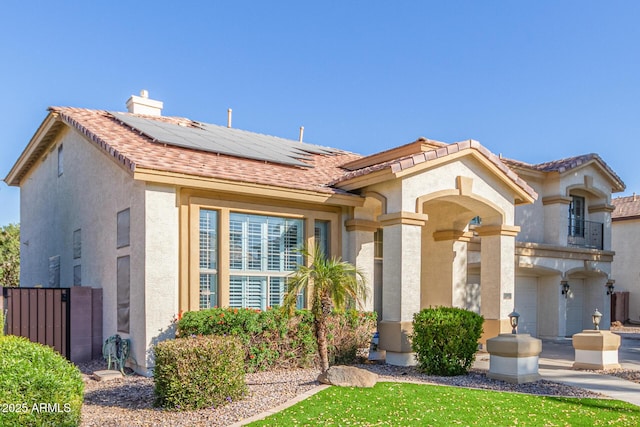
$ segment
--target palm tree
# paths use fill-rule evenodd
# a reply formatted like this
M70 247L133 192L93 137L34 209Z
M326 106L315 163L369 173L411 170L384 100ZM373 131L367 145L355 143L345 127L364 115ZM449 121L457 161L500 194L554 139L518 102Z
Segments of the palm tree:
M296 271L290 275L285 296L283 300L283 308L291 312L297 303L297 296L305 290L310 293L312 306L311 310L314 317L316 339L320 364L321 372L325 373L329 369L327 334L327 319L334 307L340 309L353 302L358 303L364 302L366 298L366 290L364 276L355 266L336 257L328 258L317 244L312 254L307 248L299 250L305 258L313 260L311 266L299 265Z

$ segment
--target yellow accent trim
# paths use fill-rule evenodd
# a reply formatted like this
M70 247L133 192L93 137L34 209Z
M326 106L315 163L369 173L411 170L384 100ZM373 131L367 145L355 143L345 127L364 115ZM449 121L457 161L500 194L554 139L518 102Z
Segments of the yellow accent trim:
M437 231L433 233L433 237L435 241L451 241L453 240L463 242L469 242L473 236L473 232L459 230L455 230L443 230Z
M342 228L340 223L342 208L337 206L311 205L315 210L310 209L310 204L291 200L276 200L252 196L234 195L190 189L179 189L180 235L180 261L179 306L181 312L199 310L199 215L200 209L218 210L219 261L218 266L218 306L225 307L229 305L229 246L224 243L229 241L229 217L231 212L303 219L305 232L304 241L310 248L315 244L314 228L316 220L330 222L330 255L341 256Z
M428 214L416 213L403 211L399 212L381 215L378 217L378 221L380 222L383 227L388 226L400 224L409 225L424 226L428 220Z
M438 199L445 199L458 202L459 203L461 202L460 198L467 198L473 201L478 202L492 209L501 219L505 218L504 210L499 207L498 205L483 197L473 194L461 196L458 190L449 189L447 190L442 190L421 196L416 199L416 212L420 213L424 213L424 204Z
M137 167L134 173L134 179L148 182L152 182L198 189L218 191L228 193L254 196L258 194L263 197L273 199L291 200L322 204L331 204L339 206L350 206L361 207L364 203L364 198L356 195L336 194L328 194L304 190L280 187L251 183L188 175L142 168Z
M383 195L377 192L373 191L365 191L362 195L365 197L370 197L374 199L379 201L381 204L381 213L386 215L387 211L387 198Z
M505 225L487 225L485 226L479 226L475 228L475 230L479 236L490 236L494 235L511 236L515 237L519 233L521 229L519 226Z
M613 251L603 251L594 249L560 246L547 245L543 244L527 242L516 242L515 252L516 256L539 257L543 257L567 259L612 262L614 253Z
M492 172L501 181L514 192L514 204L527 204L535 202L535 198L518 185L493 163L478 151L474 149L465 149L445 156L423 162L406 169L404 169L395 174L398 179L409 175L413 175L427 169L431 169L449 163L460 160L461 158L470 156L475 159Z
M472 188L473 186L473 178L462 176L456 176L456 188L459 190L459 194L463 196L472 196L473 192Z
M542 198L542 201L543 205L556 204L564 204L569 205L573 199L570 197L558 195L557 195L555 196L550 196Z
M345 227L348 232L355 231L361 231L374 232L382 226L379 222L361 219L349 219L345 221Z
M389 161L421 153L427 151L431 151L442 147L439 142L427 140L417 140L415 142L374 154L343 164L342 167L348 170L355 170Z
M614 211L615 210L615 206L608 204L601 204L597 205L593 205L588 208L589 213L609 212L610 213Z

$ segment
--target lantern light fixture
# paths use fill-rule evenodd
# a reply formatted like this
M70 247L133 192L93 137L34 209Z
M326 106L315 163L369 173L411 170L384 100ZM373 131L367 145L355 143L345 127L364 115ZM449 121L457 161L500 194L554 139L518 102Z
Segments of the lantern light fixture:
M569 290L570 290L570 286L567 280L563 280L559 283L561 283L561 294L565 296L565 300L568 296Z
M520 315L520 314L516 312L514 307L514 311L512 312L508 315L512 329L512 334L517 334L517 328Z
M608 295L612 295L614 292L614 285L615 281L613 280L608 280L605 285L607 289L606 294Z
M594 325L594 329L599 331L599 327L600 321L603 315L599 312L597 308L596 308L595 312L592 315L592 321Z

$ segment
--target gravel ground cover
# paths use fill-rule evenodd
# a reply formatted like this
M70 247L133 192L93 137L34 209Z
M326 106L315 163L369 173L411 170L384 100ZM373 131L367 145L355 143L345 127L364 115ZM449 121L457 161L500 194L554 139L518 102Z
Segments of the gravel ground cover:
M90 372L105 368L103 360L97 360L80 366L84 372L85 386L85 400L82 412L82 426L225 426L257 414L281 404L296 396L317 386L318 369L303 369L255 373L246 375L250 394L244 399L218 408L211 408L194 411L177 412L167 411L153 407L154 395L153 379L135 375L128 375L122 379L99 382L91 377ZM413 368L368 364L357 366L378 373L381 380L394 381L407 381L475 388L542 395L578 397L601 397L603 396L582 389L544 380L533 383L519 385L488 379L485 371L473 370L467 376L441 377L423 375Z
M317 386L318 369L301 369L247 374L248 394L246 398L221 407L204 409L196 411L175 412L154 408L154 386L153 379L131 374L116 380L100 382L91 377L93 371L106 369L106 363L101 359L77 365L83 373L85 384L85 399L82 412L82 426L226 426L284 403L290 399ZM591 397L602 398L603 396L580 388L572 387L546 380L519 385L488 379L484 370L472 370L467 376L447 377L430 376L422 374L412 367L398 367L381 364L366 364L358 366L378 373L381 380L422 382L435 384L542 395L576 397ZM640 371L621 370L605 372L628 380L640 383ZM618 332L640 333L640 328L624 328Z

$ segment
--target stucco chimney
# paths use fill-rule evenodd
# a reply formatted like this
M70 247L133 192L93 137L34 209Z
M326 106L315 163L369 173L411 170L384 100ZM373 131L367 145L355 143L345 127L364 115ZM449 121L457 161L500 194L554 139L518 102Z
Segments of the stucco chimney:
M140 96L133 95L128 99L126 103L127 109L129 113L150 115L157 116L161 116L161 112L163 107L163 102L151 99L148 98L148 91L143 89L140 93Z

